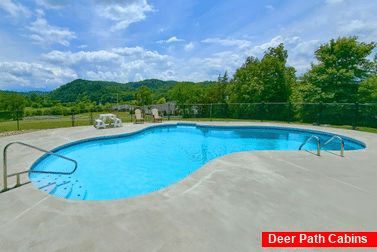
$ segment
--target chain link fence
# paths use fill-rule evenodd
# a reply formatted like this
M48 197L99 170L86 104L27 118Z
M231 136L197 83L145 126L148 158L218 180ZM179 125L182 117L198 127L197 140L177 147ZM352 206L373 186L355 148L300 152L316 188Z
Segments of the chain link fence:
M296 122L306 123L318 125L348 125L355 129L358 127L364 127L377 128L377 103L370 104L346 103L299 103L228 103L224 104L185 104L161 107L154 105L138 107L143 111L145 122L152 122L153 120L151 109L155 107L159 109L160 115L164 117L164 120L187 120L194 119L213 120L217 119L222 120L233 119L263 121ZM134 122L134 111L137 107L127 106L119 109L119 107L105 110L86 109L80 110L70 110L64 107L61 111L48 109L30 111L6 111L0 112L0 132L39 129L43 129L80 126L93 125L94 119L103 113L113 113L124 122Z

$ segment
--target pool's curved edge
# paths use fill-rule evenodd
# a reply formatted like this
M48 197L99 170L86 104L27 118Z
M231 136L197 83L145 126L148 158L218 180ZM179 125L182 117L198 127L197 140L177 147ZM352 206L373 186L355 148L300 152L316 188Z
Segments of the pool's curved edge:
M192 126L200 128L218 128L227 129L246 128L262 129L266 128L280 130L289 130L293 131L310 133L331 136L336 135L341 137L342 139L354 142L360 145L365 149L367 148L367 145L363 142L359 140L346 136L313 129L304 129L292 127L274 126L247 126L249 125L241 126L222 126L216 125L200 124L188 122L176 122L178 123L167 124L151 125L139 130L127 133L117 134L118 135L102 136L92 137L75 141L65 144L59 146L49 151L56 152L69 147L83 143L89 142L106 139L112 139L125 137L139 134L144 132L152 128L159 128L175 126ZM50 155L46 153L36 160L32 165L29 170L29 172L33 170L41 161Z
M92 137L75 141L65 144L59 146L49 151L54 153L66 148L83 143L89 142L106 139L122 138L123 137L135 135L139 134L151 128L158 127L174 125L176 124L161 124L159 125L151 125L139 130L127 133L123 133L115 135L106 136L102 136ZM31 171L44 159L50 155L47 153L45 153L33 163L29 170L30 171Z
M290 130L299 132L303 132L331 136L335 135L340 137L344 140L347 140L363 146L363 150L367 148L367 145L363 142L357 139L350 137L334 133L323 131L311 129L305 129L292 127L276 126L251 126L247 125L243 126L227 126L209 125L205 124L187 123L178 123L176 124L172 124L170 125L192 126L206 128L216 128L229 129L246 128L261 129L268 128L278 130ZM346 150L349 151L351 150Z

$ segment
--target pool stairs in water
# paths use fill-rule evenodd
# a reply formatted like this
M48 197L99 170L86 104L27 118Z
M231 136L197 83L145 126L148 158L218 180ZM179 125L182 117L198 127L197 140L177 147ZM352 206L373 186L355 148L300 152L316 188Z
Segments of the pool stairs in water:
M80 183L78 179L73 178L69 176L57 175L53 174L49 174L42 177L38 180L34 182L37 188L51 195L63 198L76 200L84 200L86 197L86 190L84 186Z

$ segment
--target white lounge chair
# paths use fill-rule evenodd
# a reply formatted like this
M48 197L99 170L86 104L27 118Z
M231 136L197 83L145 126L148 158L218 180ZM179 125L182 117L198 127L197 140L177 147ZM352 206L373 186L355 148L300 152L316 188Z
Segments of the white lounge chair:
M122 125L122 121L113 114L100 114L99 118L94 121L96 122L94 126L94 127L98 129L112 127L121 127Z

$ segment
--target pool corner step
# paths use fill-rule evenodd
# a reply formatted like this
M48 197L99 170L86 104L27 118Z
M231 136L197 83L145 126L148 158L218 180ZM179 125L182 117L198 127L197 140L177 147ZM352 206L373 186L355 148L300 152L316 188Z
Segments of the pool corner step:
M70 193L67 197L67 199L78 200L85 200L87 194L87 190L86 189L81 182L80 182L76 179L75 178L72 182L72 189Z
M54 189L55 191L56 185L56 183L48 183L48 184L38 188L39 189L44 192L50 194Z
M59 184L57 184L54 190L50 192L50 194L56 196L64 198L67 198L70 193L71 193L72 189L72 185L71 181L64 181L63 183Z

